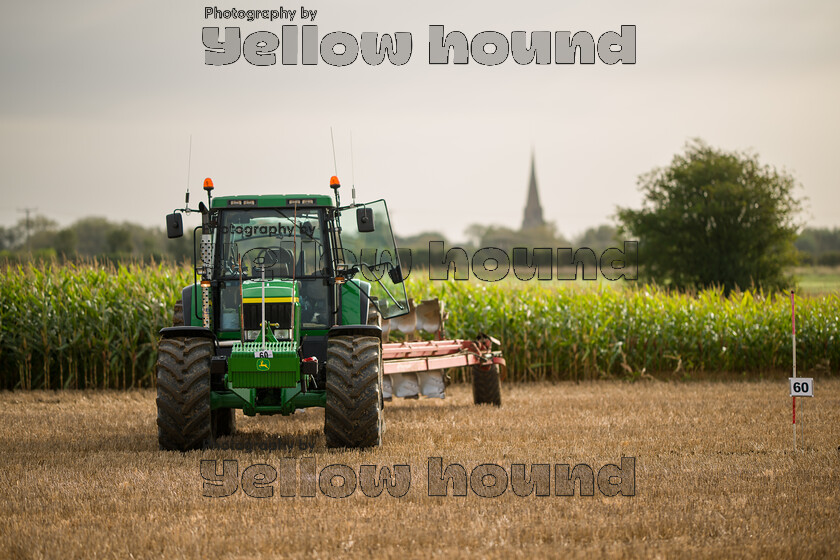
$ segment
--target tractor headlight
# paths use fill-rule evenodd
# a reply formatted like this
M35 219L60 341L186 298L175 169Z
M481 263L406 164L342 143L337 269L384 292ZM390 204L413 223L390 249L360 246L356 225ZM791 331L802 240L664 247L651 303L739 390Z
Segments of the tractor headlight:
M292 329L272 329L271 332L277 340L292 340ZM261 335L261 330L245 330L245 341L250 342L256 341Z
M273 332L274 335L277 340L292 340L292 329L274 329Z

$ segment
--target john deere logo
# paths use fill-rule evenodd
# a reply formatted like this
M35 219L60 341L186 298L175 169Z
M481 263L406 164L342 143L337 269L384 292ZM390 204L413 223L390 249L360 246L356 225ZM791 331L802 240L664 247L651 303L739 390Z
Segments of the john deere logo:
M265 359L259 359L257 363L257 369L260 371L268 371L270 368L270 364L269 360Z

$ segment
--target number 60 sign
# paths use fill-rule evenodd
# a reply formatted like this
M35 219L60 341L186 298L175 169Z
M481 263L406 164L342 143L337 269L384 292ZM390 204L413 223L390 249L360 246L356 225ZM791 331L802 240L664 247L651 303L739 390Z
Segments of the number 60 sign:
M789 378L790 384L790 397L813 397L813 378L806 378L796 377L794 378Z

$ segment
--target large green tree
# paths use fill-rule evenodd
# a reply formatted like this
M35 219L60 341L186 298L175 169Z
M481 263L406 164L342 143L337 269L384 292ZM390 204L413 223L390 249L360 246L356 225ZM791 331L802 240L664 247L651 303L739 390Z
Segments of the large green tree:
M801 206L793 194L798 185L790 174L760 163L756 155L742 152L728 152L712 148L699 139L686 144L685 153L676 155L668 167L655 169L639 178L639 185L644 197L643 209L619 208L617 215L622 233L633 235L640 240L639 263L654 280L681 288L720 285L727 293L735 288L761 287L773 290L786 284L785 271L796 259L793 243L798 229L797 219Z

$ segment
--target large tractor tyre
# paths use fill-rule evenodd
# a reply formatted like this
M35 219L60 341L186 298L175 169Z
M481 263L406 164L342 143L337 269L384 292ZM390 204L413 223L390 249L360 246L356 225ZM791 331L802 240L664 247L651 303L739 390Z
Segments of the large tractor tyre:
M490 404L496 406L501 406L501 391L500 368L498 364L494 364L490 366L473 365L471 369L474 404L478 405L483 404Z
M205 338L170 338L161 340L158 350L158 357L156 366L158 426L159 445L161 449L183 451L202 448L212 445L214 440L213 423L210 405L210 360L214 353L212 342Z
M222 436L229 436L234 434L236 429L235 424L235 409L220 408L215 410L211 411L211 423L212 425L214 438Z
M176 301L174 306L173 317L173 326L185 326L184 317L183 304L181 299Z
M384 429L384 422L381 404L382 378L380 338L376 337L360 336L336 336L330 338L328 343L326 369L326 389L325 434L327 447L361 448L379 446Z

